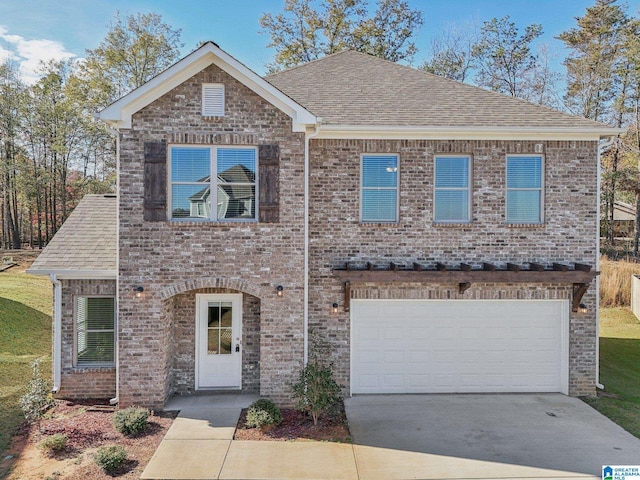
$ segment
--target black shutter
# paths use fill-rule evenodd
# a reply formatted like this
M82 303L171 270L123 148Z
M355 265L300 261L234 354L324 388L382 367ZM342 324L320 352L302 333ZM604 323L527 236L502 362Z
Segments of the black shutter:
M144 147L144 221L165 221L167 217L167 153L165 140L156 142L145 142Z
M259 170L258 174L259 186L259 221L267 223L279 223L279 145L259 145Z

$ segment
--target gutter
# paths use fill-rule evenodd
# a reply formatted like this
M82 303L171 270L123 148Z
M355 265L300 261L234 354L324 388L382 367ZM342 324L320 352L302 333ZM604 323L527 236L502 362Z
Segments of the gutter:
M305 367L308 363L309 351L308 339L309 321L309 196L309 178L310 174L309 159L309 150L310 140L319 134L322 121L321 117L317 117L317 122L312 133L305 132L304 169L304 296L303 319L303 338L304 347L303 359Z
M53 373L54 381L52 390L54 394L59 391L61 384L61 358L62 342L61 325L62 285L55 272L50 274L50 279L53 285L54 293L53 329Z
M597 210L596 249L596 260L595 271L600 272L600 266L600 211L601 185L601 154L613 144L616 138L612 136L606 141L598 145L597 158L597 197L598 201ZM600 297L599 293L600 289L600 277L599 274L596 278L596 363L596 387L604 391L605 387L600 381L599 374L600 374L599 359L600 352L599 339L599 313Z

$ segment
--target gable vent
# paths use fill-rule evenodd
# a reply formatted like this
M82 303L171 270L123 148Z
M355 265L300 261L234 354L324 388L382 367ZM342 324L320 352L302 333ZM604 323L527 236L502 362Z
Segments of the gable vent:
M224 116L224 84L203 84L202 93L202 115L207 117L220 116Z

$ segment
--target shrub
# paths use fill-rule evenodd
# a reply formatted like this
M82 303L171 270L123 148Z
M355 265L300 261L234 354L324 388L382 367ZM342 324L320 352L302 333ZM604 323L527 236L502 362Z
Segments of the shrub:
M67 441L67 434L57 433L44 438L39 444L39 448L49 453L55 453L63 451L66 447Z
M45 412L54 405L54 402L49 384L42 378L40 371L40 366L41 360L37 359L31 363L32 371L32 376L27 386L27 391L20 399L20 406L27 422L31 423L40 422Z
M116 445L109 446L100 446L94 456L94 462L106 472L110 473L115 471L117 469L126 461L127 457L126 451L122 446Z
M330 411L337 406L342 399L340 394L342 387L335 381L332 370L331 365L324 364L317 359L312 359L300 373L298 382L293 385L293 397L297 404L299 410L308 412L312 417L315 426L317 424L319 416Z
M279 425L282 420L281 412L278 406L276 406L270 399L259 399L250 406L247 412L246 421L246 426L253 428L260 428L271 425Z
M118 411L114 414L113 423L114 427L120 432L125 435L134 435L142 432L146 429L150 412L148 409L141 407L128 407Z

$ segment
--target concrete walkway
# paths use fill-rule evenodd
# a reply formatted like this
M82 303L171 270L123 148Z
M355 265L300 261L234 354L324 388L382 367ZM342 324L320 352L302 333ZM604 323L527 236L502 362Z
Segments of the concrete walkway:
M357 480L390 479L547 479L596 479L601 477L578 473L452 456L442 455L366 445L303 441L295 442L236 441L231 438L241 410L257 398L244 395L217 395L175 398L167 405L166 410L181 410L179 414L143 473L141 479L251 479L260 480L279 479L314 480L333 479Z

